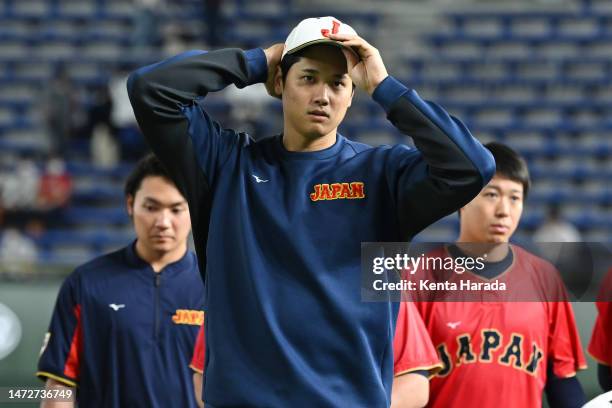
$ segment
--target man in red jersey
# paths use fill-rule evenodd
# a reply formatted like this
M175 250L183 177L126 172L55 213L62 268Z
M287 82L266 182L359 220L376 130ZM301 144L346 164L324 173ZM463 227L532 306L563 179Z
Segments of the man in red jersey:
M423 291L415 294L418 300L428 300L416 303L444 366L431 381L430 407L464 407L476 404L480 407L542 407L542 391L546 391L549 404L555 407L580 407L586 398L575 376L576 371L586 366L571 306L566 300L564 288L556 270L551 264L508 242L518 226L530 184L527 166L522 158L506 145L491 143L485 146L492 152L496 162L496 174L475 199L460 210L460 235L457 244L439 248L428 254L428 258L458 259L467 257L484 259L483 267L464 271L451 271L449 280L469 281L490 288L464 296L463 302L440 301L441 295L449 296L448 289L428 298ZM431 270L422 270L413 275L422 279L441 280ZM507 292L494 290L494 284L507 286Z
M394 379L392 389L392 395L391 408L410 408L423 407L427 404L429 393L429 387L428 378L440 370L442 366L419 314L412 303L402 302L399 310L393 344L394 354ZM203 325L199 332L190 366L194 372L193 378L197 401L203 408L202 395L202 384L204 368L206 341L205 343Z

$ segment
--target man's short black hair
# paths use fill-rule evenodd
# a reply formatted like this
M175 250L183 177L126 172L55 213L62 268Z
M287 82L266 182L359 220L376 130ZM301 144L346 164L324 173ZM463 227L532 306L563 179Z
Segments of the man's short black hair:
M286 78L291 67L300 60L303 54L308 47L302 49L291 54L286 54L280 63L281 72L282 76L283 84L286 82ZM355 84L353 81L353 91L355 88ZM328 45L329 46L334 47L334 45Z
M302 50L295 53L285 55L280 64L282 76L283 83L285 83L287 75L291 67L301 59Z
M496 175L498 175L519 183L523 184L523 197L526 198L528 194L531 184L527 163L515 150L504 144L497 142L491 142L484 145L492 154L496 163Z
M148 154L137 163L128 177L125 183L124 192L126 197L130 196L134 197L141 186L143 180L147 177L157 176L165 179L174 185L169 173L161 161L153 154Z

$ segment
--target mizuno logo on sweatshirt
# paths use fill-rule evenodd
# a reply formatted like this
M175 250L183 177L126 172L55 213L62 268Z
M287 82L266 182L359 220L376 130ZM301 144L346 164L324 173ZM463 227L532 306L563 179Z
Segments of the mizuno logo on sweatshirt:
M361 199L365 198L365 190L363 182L352 182L348 183L318 184L314 186L314 191L310 195L311 201L332 200L341 199Z

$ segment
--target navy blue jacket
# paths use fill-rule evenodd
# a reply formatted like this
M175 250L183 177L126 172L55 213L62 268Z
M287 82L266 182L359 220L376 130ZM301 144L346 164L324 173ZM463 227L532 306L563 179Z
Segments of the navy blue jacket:
M492 177L496 166L489 152L469 133L465 126L438 106L424 101L415 93L390 76L377 87L373 96L400 132L413 137L417 150L403 145L375 147L351 141L338 134L335 144L325 150L310 152L290 152L283 147L282 134L256 142L243 132L224 128L206 112L205 95L234 83L239 88L267 79L267 63L263 50L228 49L209 52L189 52L137 71L128 79L128 91L139 125L156 155L164 162L189 203L197 252L206 279L207 315L205 326L207 340L204 395L207 407L388 407L393 373L393 336L398 304L361 302L360 242L400 241L409 239L437 219L453 212L471 200Z
M60 290L43 350L39 361L37 375L42 379L51 378L77 389L77 401L81 407L148 407L197 407L193 387L192 374L189 367L198 330L203 321L203 302L204 290L195 255L188 251L182 259L167 266L158 273L154 272L150 265L137 256L133 244L123 249L97 258L77 268L64 282Z

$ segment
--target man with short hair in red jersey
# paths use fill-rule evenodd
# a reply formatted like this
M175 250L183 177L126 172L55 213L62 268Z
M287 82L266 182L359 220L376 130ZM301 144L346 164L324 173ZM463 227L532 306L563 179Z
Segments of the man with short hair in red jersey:
M460 209L460 235L457 243L445 246L428 253L427 258L460 259L481 259L483 267L459 271L455 265L447 276L447 280L467 281L485 289L474 292L449 290L437 292L418 291L413 293L420 302L415 303L444 365L431 381L429 407L541 407L544 390L551 407L580 407L586 399L575 375L577 370L587 368L571 306L567 299L563 284L555 268L544 260L509 242L519 223L530 184L528 169L523 159L509 147L499 143L484 145L492 152L496 162L496 174L475 199ZM440 281L440 271L430 270L416 270L413 278ZM442 296L464 296L453 299L462 301L442 301ZM494 289L494 284L506 286L506 291Z

